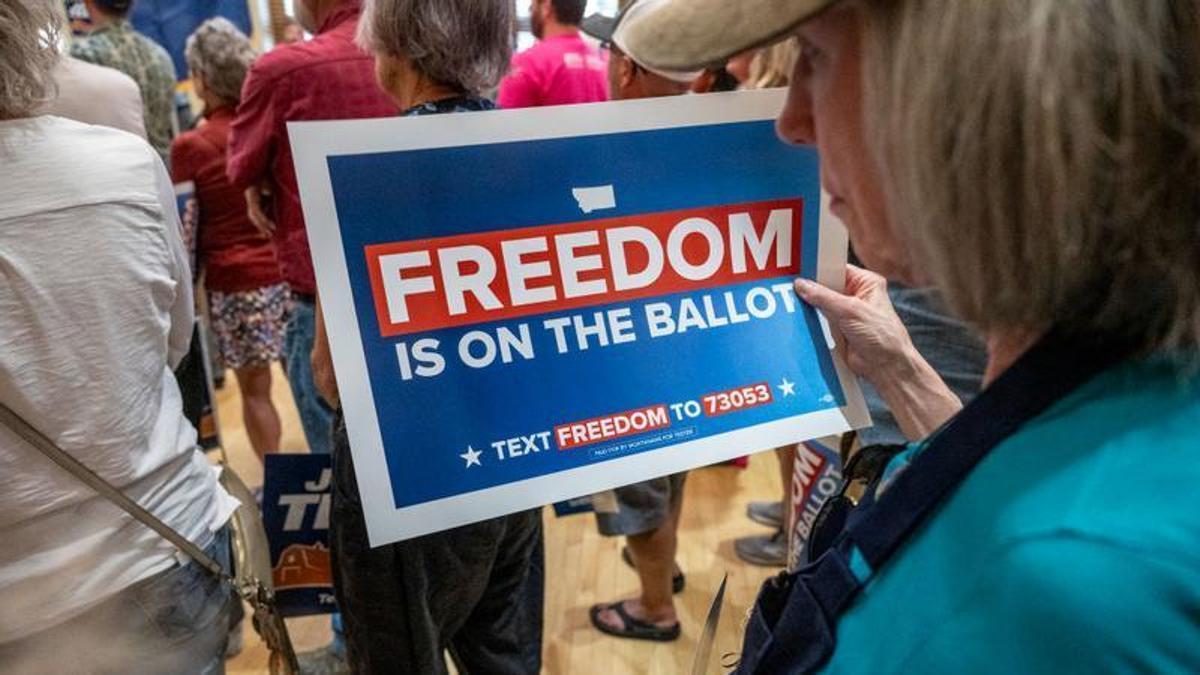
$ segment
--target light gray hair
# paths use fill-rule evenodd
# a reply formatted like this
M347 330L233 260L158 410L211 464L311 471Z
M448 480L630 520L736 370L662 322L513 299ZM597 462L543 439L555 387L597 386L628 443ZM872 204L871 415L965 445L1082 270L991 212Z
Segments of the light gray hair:
M4 0L0 5L0 119L13 119L30 116L45 102L56 94L52 72L60 57L57 46L61 28L65 21L59 2L52 0Z
M248 37L226 18L217 17L206 20L188 37L185 47L185 57L192 75L202 79L206 88L227 103L232 104L239 102L243 83L256 55Z
M358 36L359 45L371 53L406 59L419 71L434 81L457 88L467 93L478 94L495 86L510 67L515 6L513 0L365 0Z
M987 332L1034 333L1049 329L1131 342L1146 354L1200 346L1200 48L1200 13L1193 2L1130 2L1126 0L863 0L867 121L895 220L910 230L915 261L945 293L953 311Z

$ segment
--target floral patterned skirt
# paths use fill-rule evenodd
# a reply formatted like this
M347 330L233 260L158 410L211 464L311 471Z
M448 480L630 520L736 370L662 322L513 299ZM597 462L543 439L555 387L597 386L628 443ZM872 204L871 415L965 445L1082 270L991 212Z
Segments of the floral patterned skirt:
M288 285L283 283L246 291L227 293L208 291L211 327L218 346L219 363L226 368L238 369L254 366L265 366L282 358L286 325L290 309L291 297Z

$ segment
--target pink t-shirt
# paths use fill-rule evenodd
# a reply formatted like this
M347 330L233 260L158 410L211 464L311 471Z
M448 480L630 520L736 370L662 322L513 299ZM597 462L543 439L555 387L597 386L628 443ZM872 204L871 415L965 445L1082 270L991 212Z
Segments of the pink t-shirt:
M497 104L503 108L517 108L608 101L607 54L587 44L578 34L544 38L529 49L514 56L511 70L500 84Z

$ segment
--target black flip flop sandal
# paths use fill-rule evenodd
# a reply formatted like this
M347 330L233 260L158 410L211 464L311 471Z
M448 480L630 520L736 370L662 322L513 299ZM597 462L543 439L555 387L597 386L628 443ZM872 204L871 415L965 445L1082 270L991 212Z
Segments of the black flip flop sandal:
M624 600L615 603L604 605L595 605L589 609L589 615L592 623L599 631L615 637L660 642L669 642L679 639L681 632L681 627L678 622L668 627L662 627L635 618L628 614L624 607ZM621 618L624 629L613 628L599 619L599 613L606 609L611 609Z
M673 575L672 580L672 593L676 595L680 594L685 589L686 583L686 579L683 571ZM629 567L636 570L636 566L632 558L630 550L626 547L622 547L622 559Z

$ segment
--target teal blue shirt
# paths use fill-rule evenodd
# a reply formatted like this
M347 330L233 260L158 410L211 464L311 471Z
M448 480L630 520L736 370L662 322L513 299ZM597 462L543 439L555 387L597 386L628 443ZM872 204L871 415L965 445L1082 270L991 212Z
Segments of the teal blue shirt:
M1017 673L1200 672L1200 380L1162 361L1124 365L1095 378L995 448L940 510L871 581L838 625L838 647L825 672Z

